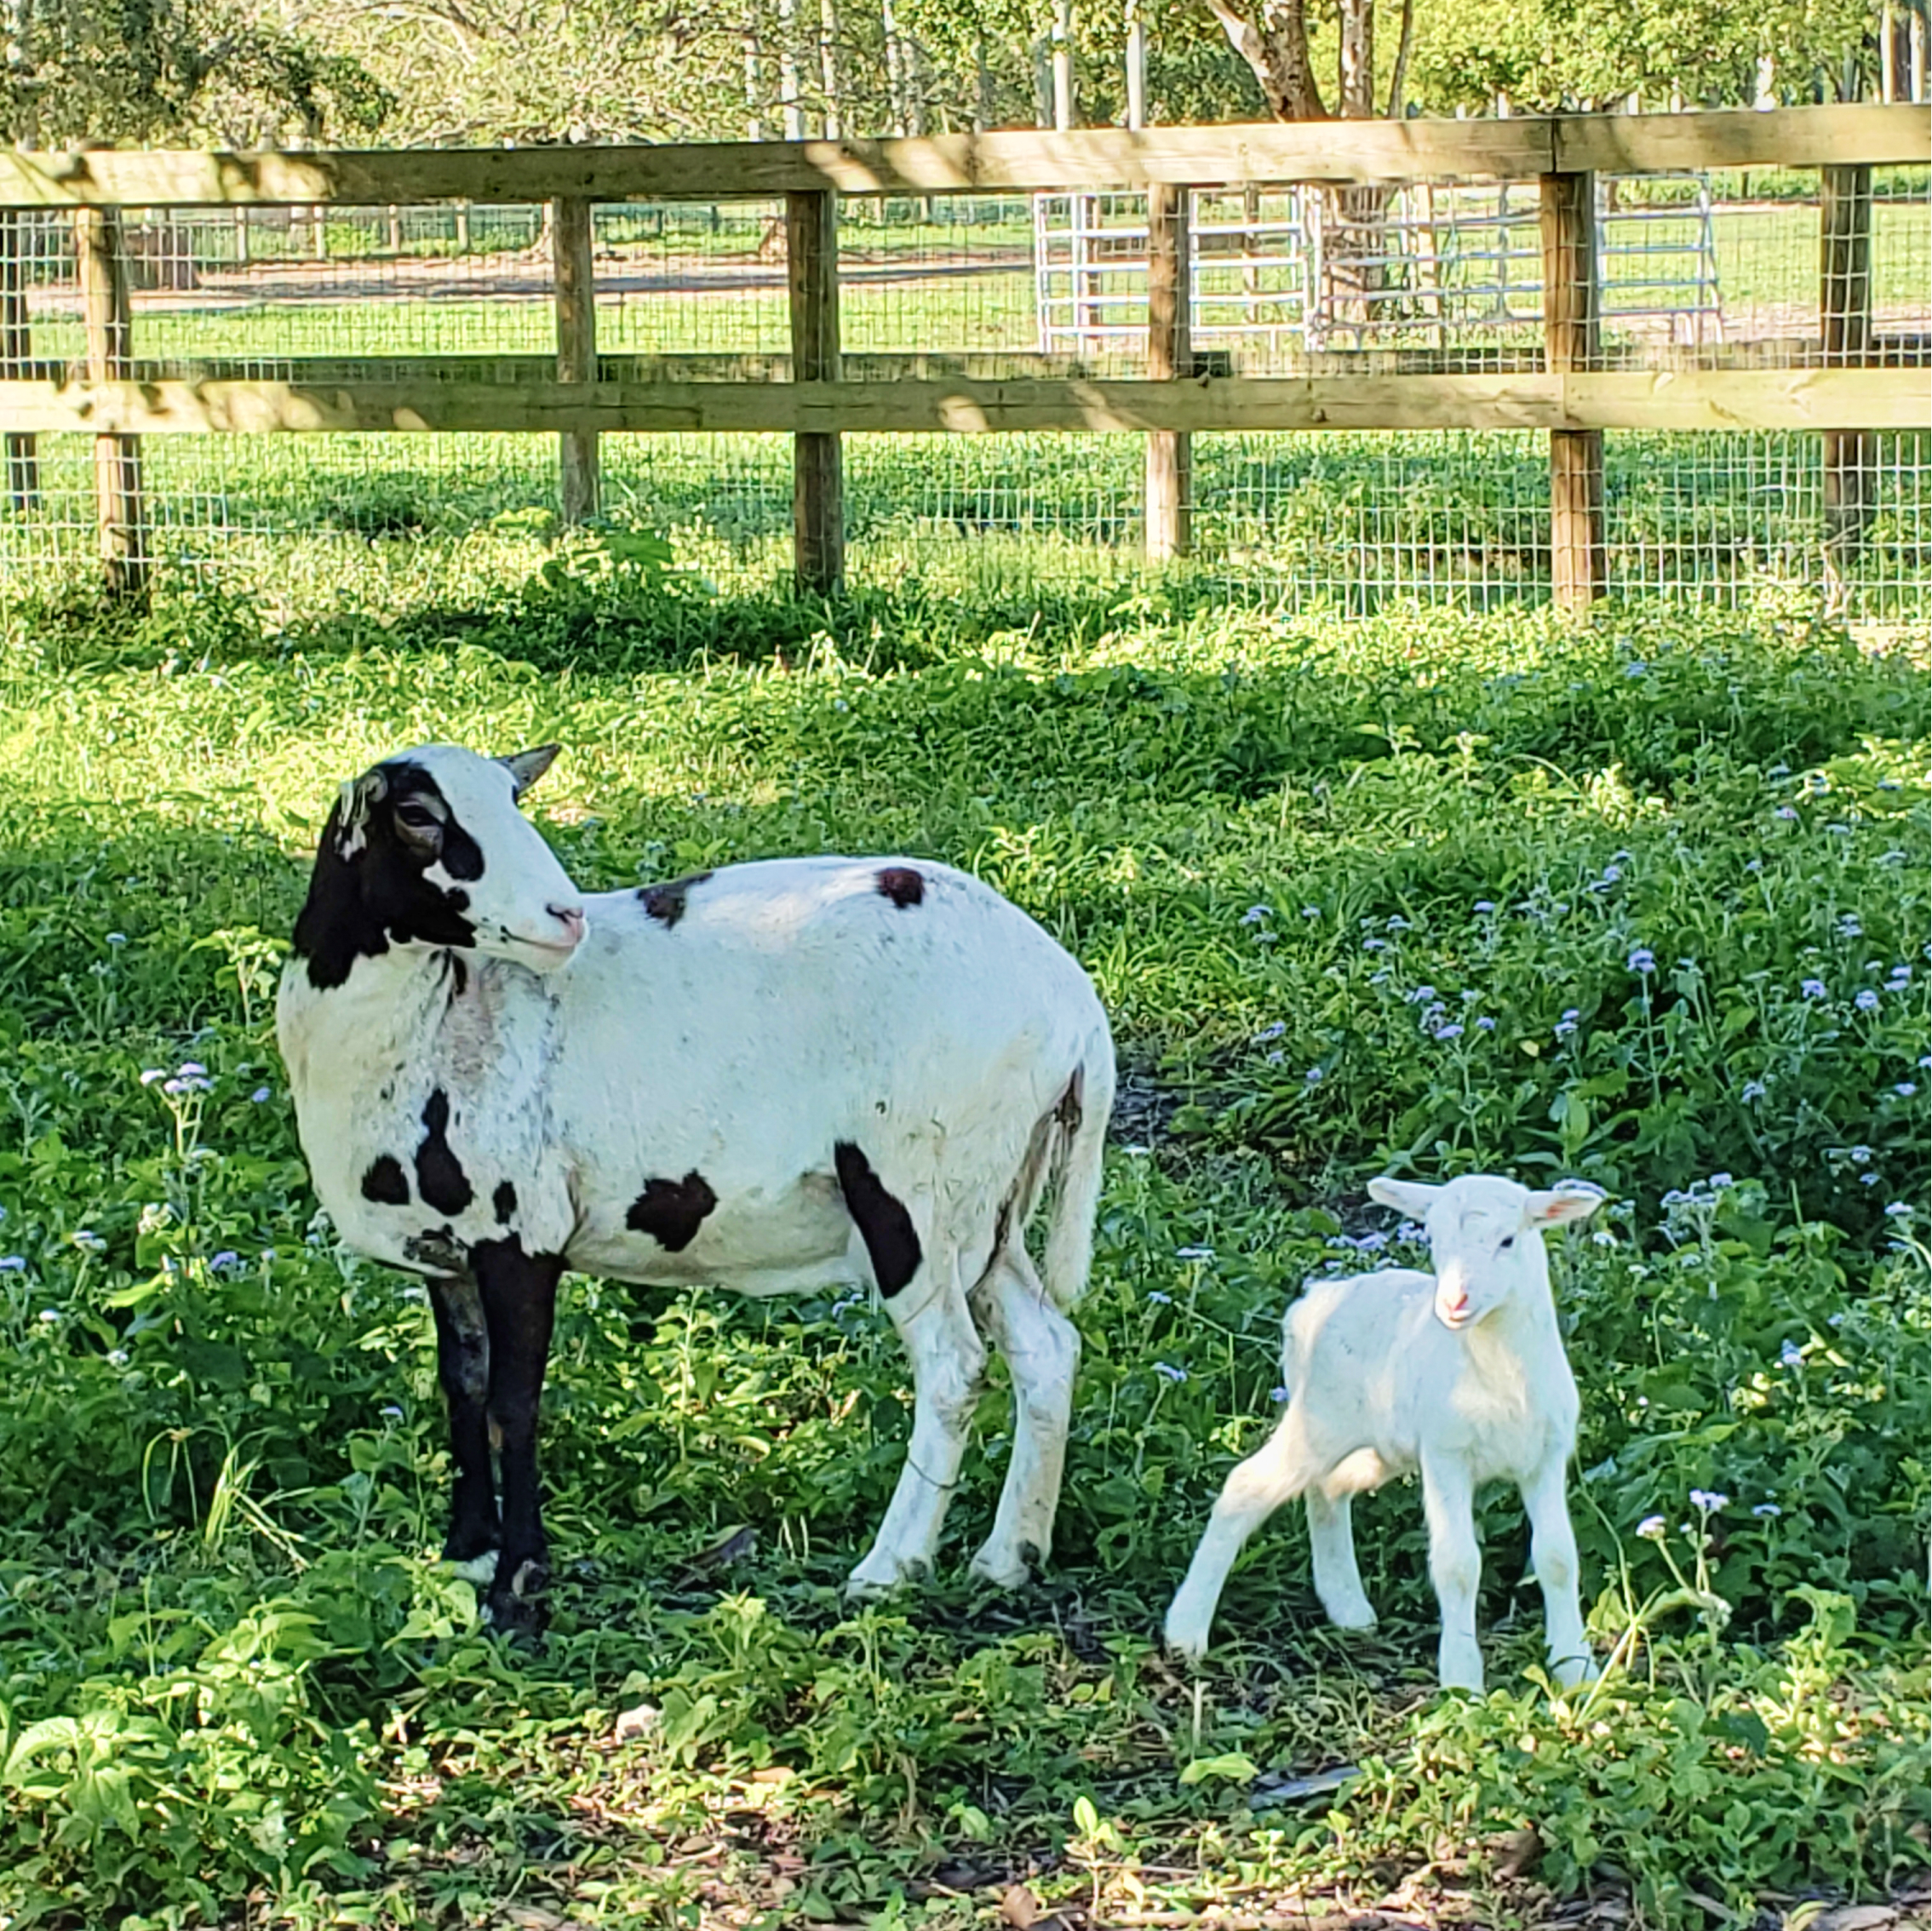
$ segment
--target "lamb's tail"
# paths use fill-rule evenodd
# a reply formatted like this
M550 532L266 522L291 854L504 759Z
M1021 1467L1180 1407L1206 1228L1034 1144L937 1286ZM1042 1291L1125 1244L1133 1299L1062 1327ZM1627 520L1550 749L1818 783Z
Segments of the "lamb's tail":
M1090 1048L1048 1119L1051 1125L1048 1165L1055 1181L1045 1251L1044 1282L1052 1302L1063 1311L1071 1310L1085 1292L1091 1265L1094 1220L1101 1185L1104 1142L1115 1094L1115 1063L1110 1039L1104 1029L1096 1030Z

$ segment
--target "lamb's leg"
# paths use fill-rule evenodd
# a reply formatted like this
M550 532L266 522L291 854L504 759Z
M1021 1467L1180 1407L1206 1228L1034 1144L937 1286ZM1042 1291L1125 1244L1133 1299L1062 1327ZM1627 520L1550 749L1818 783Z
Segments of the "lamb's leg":
M456 1472L444 1559L463 1566L471 1580L487 1582L494 1572L501 1534L492 1470L486 1407L490 1357L488 1329L476 1281L463 1276L432 1277L428 1285L437 1333L439 1375L449 1416L451 1450Z
M1168 1610L1165 1627L1166 1642L1177 1652L1197 1661L1205 1653L1216 1607L1228 1574L1247 1538L1279 1507L1306 1487L1310 1475L1303 1450L1301 1416L1293 1401L1268 1442L1230 1471L1184 1579Z
M1352 1533L1352 1496L1346 1493L1333 1499L1319 1485L1308 1489L1304 1497L1310 1541L1313 1577L1316 1590L1331 1621L1342 1629L1365 1630L1375 1626L1376 1614L1366 1595L1359 1573Z
M848 1591L855 1596L881 1592L932 1566L957 1479L986 1361L986 1351L969 1312L953 1252L928 1246L912 1283L886 1304L910 1357L915 1398L914 1422L905 1463L877 1539L848 1580Z
M514 1240L479 1244L471 1253L490 1336L488 1420L497 1441L502 1471L502 1546L487 1602L495 1627L539 1631L544 1619L538 1598L548 1578L547 1543L542 1521L536 1455L536 1423L563 1261L556 1256L526 1256Z
M1006 1588L1025 1582L1030 1563L1048 1555L1062 1476L1081 1344L1077 1328L1049 1298L1026 1252L1018 1247L1001 1251L973 1293L971 1304L983 1329L1008 1364L1013 1383L1015 1413L1012 1453L992 1532L972 1561L972 1573Z
M1484 1667L1475 1627L1482 1557L1474 1527L1473 1486L1467 1465L1454 1458L1426 1453L1421 1457L1425 1506L1430 1537L1430 1568L1442 1616L1438 1677L1442 1686L1482 1692Z
M1547 1650L1553 1676L1565 1688L1594 1679L1599 1674L1585 1632L1579 1602L1578 1555L1565 1495L1566 1456L1549 1458L1521 1487L1532 1530L1532 1560L1544 1596Z

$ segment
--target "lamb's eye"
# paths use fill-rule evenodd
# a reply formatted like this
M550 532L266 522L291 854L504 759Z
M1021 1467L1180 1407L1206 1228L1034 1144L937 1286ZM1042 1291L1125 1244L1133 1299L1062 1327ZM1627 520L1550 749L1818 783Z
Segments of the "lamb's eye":
M400 822L412 830L433 832L439 828L439 822L427 809L418 805L404 804L398 807L397 816Z
M1507 1251L1514 1246L1516 1238L1513 1235L1504 1239L1500 1244L1501 1250Z

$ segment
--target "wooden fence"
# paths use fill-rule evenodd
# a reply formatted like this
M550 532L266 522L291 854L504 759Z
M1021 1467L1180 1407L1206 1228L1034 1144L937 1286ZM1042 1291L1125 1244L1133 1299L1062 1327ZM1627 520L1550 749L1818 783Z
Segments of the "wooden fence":
M1872 328L1871 168L1932 160L1932 112L1910 105L1825 106L1756 112L1011 133L914 140L297 153L0 152L0 231L24 209L72 209L86 330L85 361L59 367L33 360L22 278L0 273L0 422L14 489L31 478L37 433L94 435L101 563L112 586L132 590L146 578L140 437L169 433L550 431L560 436L561 507L573 521L594 514L599 496L597 438L602 432L785 432L795 438L794 525L799 583L820 592L838 585L844 570L840 437L867 432L1132 431L1147 433L1146 544L1155 558L1186 553L1190 435L1216 430L1546 429L1551 438L1553 591L1562 606L1585 607L1604 585L1602 433L1615 429L1813 431L1825 435L1826 519L1839 539L1856 541L1872 432L1926 428L1932 409L1925 339L1884 341ZM449 357L301 364L292 381L146 371L135 358L122 209L251 204L396 206L444 201L549 203L557 355L504 381L505 358L467 373ZM1482 370L1245 377L1198 367L1189 341L1189 191L1302 183L1351 185L1534 177L1541 183L1544 351ZM838 217L840 197L1071 191L1144 192L1149 198L1149 319L1144 380L975 377L967 360L903 357L881 379L854 380L840 345ZM1592 176L1761 166L1820 169L1820 328L1814 351L1785 366L1605 366L1599 341ZM697 358L599 358L596 339L591 212L598 203L782 198L784 201L792 355L785 370L693 381Z

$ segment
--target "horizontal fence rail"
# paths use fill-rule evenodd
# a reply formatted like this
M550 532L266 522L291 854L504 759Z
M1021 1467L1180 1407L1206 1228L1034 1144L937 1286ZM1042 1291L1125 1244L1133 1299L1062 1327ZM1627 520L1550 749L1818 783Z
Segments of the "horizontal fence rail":
M599 436L611 433L791 435L800 582L828 589L844 569L841 437L848 433L1132 433L1148 438L1145 547L1157 559L1187 553L1193 435L1264 431L1545 431L1551 439L1551 582L1559 604L1580 610L1604 588L1604 432L1801 432L1822 437L1829 540L1849 556L1870 520L1876 434L1924 430L1932 416L1932 314L1873 296L1872 169L1932 162L1932 115L1921 105L1848 105L1760 112L1009 133L901 140L392 152L0 153L0 421L14 509L29 512L39 492L37 437L93 438L100 564L113 588L139 589L148 566L140 438L154 435L555 433L565 520L599 513ZM204 268L183 220L232 225L224 313L266 301L344 300L313 278L338 209L386 218L391 260L404 258L404 210L451 203L466 249L473 209L536 208L543 217L480 293L549 308L553 354L142 357L137 317L191 314ZM1041 317L1037 352L853 353L841 339L841 294L873 296L902 278L1013 272L994 244L942 263L840 247L840 203L951 196L1030 197L1058 321ZM782 305L789 352L612 354L599 351L598 209L719 203L770 204L754 261L690 258L702 292ZM1818 170L1819 258L1813 305L1774 307L1776 330L1728 341L1716 287L1708 171L1763 167ZM1698 198L1646 209L1641 238L1614 196L1620 179L1673 176ZM1239 366L1244 343L1293 341L1293 374ZM48 355L35 334L79 322L85 354ZM65 255L24 249L32 222L71 228ZM251 258L250 219L286 230L272 261ZM1398 347L1375 347L1388 314L1408 318ZM1089 366L1086 344L1138 370ZM1390 215L1407 186L1425 205Z
M1362 122L1004 133L880 141L823 140L649 146L208 153L178 152L0 152L0 208L272 204L415 205L446 200L534 202L576 196L597 201L754 198L817 190L857 197L1269 184L1287 181L1357 183L1473 178L1529 179L1552 172L1660 173L1768 165L1803 167L1923 162L1932 158L1932 112L1921 105L1853 105L1684 114Z

